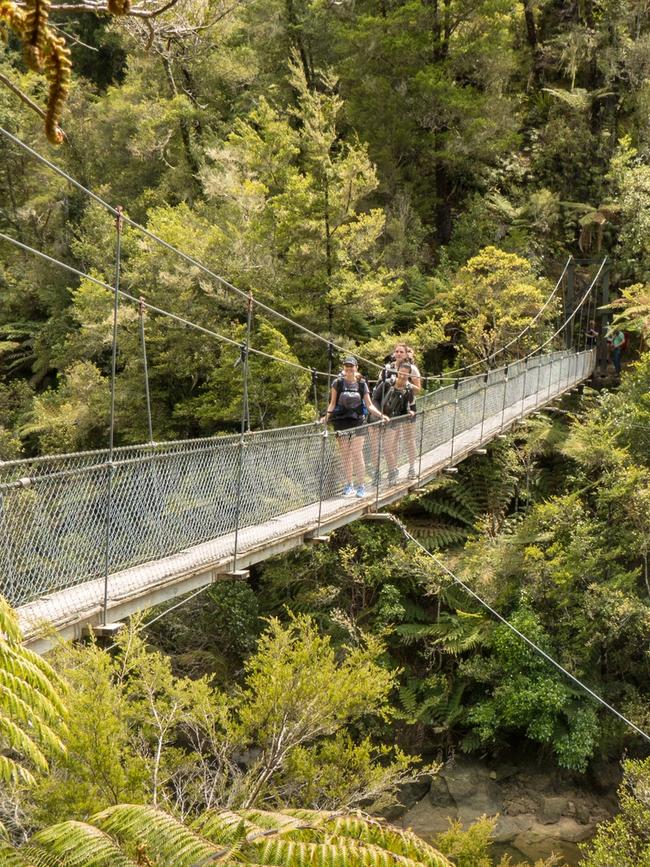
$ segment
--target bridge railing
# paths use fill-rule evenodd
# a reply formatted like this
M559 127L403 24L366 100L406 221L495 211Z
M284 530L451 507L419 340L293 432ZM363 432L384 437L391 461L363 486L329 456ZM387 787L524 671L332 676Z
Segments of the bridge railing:
M336 436L325 436L322 426L312 424L261 432L116 448L111 462L107 450L11 461L0 465L0 592L16 607L45 595L141 564L160 559L240 530L240 549L253 528L294 511L340 496L343 479ZM419 397L417 418L393 420L390 425L410 433L400 437L400 464L406 463L407 439L417 450L417 469L422 471L422 458L439 450L447 462L453 461L456 445L468 437L476 445L494 435L504 426L592 373L595 353L561 351L528 359L459 382ZM368 469L381 446L386 428L376 424L364 427ZM105 547L109 479L112 490L108 552Z

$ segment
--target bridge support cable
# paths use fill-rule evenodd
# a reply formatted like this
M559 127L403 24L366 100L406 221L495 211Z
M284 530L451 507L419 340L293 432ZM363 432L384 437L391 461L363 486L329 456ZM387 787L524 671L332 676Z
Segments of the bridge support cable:
M116 217L119 210L78 181L68 173L4 128L0 126L0 134L29 154L33 158L64 179ZM247 298L247 293L207 267L204 263L192 257L127 216L123 215L123 221L151 240L172 252L188 263L194 266L226 288L243 298ZM449 381L453 380L460 373L490 362L530 331L554 298L569 268L574 262L573 257L569 256L555 287L540 309L522 331L503 346L484 358L460 368L450 377L443 377ZM331 335L326 338L256 298L254 303L261 309L317 340L331 345ZM380 371L383 366L354 352L358 359ZM340 352L350 352L348 348L336 344L332 344Z
M186 262L194 266L228 290L246 299L248 294L212 270L199 260L181 250L124 214L123 221L156 243L177 255ZM0 126L0 134L28 153L35 159L50 170L57 174L116 217L118 213L118 208L112 206L105 200L78 181L68 173L4 128ZM294 327L322 343L327 343L332 341L315 332L272 307L255 298L254 304L269 314ZM356 353L357 357L365 363L378 369L383 366ZM354 351L337 344L333 344L338 351L345 353Z
M109 440L107 472L106 525L104 567L104 590L102 614L102 622L105 627L107 621L108 599L108 582L110 570L112 533L112 508L114 467L113 463L114 449L115 419L116 370L117 362L117 337L120 285L122 228L123 228L122 213L122 208L118 206L115 222L116 237L115 258L115 279L113 313L110 397Z
M249 390L249 349L251 341L253 301L252 293L249 293L246 312L246 341L242 346L240 360L242 367L242 408L240 437L238 451L238 460L235 515L235 528L232 573L237 574L237 563L240 527L242 496L242 486L244 474L245 456L246 445L245 440L246 433L250 433Z
M544 659L558 671L563 676L588 695L595 701L644 739L650 743L650 735L630 720L577 677L571 673L535 642L523 633L462 580L441 560L425 548L408 530L404 523L392 513L387 513L406 539L412 543L429 558L450 578L496 620L506 627L537 654Z
M144 299L141 295L139 306L139 323L140 337L142 352L143 374L148 436L149 445L153 443L153 435L152 416L150 394L148 364L145 331L144 314L145 312Z
M323 497L325 474L326 445L328 436L327 419L327 407L329 406L334 348L330 340L327 347L328 367L326 381L325 410L325 416L321 438L319 475L318 498L318 512L316 536L320 538L321 532Z

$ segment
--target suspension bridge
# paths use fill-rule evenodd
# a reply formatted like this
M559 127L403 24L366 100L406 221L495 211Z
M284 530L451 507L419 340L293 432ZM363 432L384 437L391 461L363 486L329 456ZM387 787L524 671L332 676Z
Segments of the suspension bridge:
M310 541L322 540L339 527L382 509L430 482L441 471L453 472L457 463L472 454L484 452L486 444L594 374L597 349L587 344L585 321L597 306L596 291L606 269L604 260L590 284L576 295L569 279L562 324L528 354L518 350L520 337L533 326L557 292L567 267L547 302L523 331L497 352L469 367L484 369L473 375L467 368L457 372L450 383L419 395L417 417L363 425L368 468L381 459L387 427L400 429L402 448L408 439L417 472L409 474L405 453L396 479L380 481L362 497L342 498L343 476L336 436L318 423L261 431L247 430L246 402L249 353L260 352L251 345L251 311L254 303L329 345L330 368L323 375L331 383L333 349L345 349L238 290L203 265L131 221L127 221L248 300L247 339L241 344L244 408L239 434L173 442L153 442L148 387L146 393L150 441L142 445L115 447L113 410L107 449L0 462L0 592L16 608L27 644L42 653L59 637L76 638L90 625L106 628L136 612L196 590L224 577L244 577L249 566ZM103 205L117 220L116 279L112 286L0 232L1 239L114 293L111 403L114 409L118 302L122 299L139 304L141 315L146 308L239 347L235 341L128 294L120 288L120 231L123 215L2 128L0 132ZM514 361L495 368L496 357L513 345L518 356Z

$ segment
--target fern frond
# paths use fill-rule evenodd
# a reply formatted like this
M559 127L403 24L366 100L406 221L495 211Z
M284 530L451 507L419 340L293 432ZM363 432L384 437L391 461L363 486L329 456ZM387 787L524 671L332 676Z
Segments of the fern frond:
M221 846L233 844L246 838L250 834L260 830L259 826L255 825L236 813L225 811L210 810L201 815L190 824L191 829L213 843Z
M432 867L439 867L444 863L439 852L411 832L398 830L374 820L356 815L342 815L323 823L325 828L331 829L337 837L353 838L363 843L367 843L383 848L390 852Z
M146 853L151 854L162 863L174 864L174 867L189 867L195 862L213 855L218 851L217 847L169 815L152 807L139 805L118 805L106 809L93 817L93 824L100 829L122 843L141 846Z
M40 771L46 772L48 768L48 762L43 753L28 734L27 734L15 723L7 717L0 715L0 743L21 755Z
M0 841L0 863L5 867L39 867L34 860L28 857L27 852L20 851L5 841Z
M118 867L137 867L138 863L125 855L107 834L92 825L75 821L68 821L37 832L31 839L31 844L44 847L47 853L61 859L60 863L66 867Z

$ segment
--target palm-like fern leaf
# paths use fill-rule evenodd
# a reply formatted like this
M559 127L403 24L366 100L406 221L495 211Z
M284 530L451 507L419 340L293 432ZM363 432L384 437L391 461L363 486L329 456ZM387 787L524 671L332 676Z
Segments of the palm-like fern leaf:
M34 835L31 840L31 847L40 847L49 855L55 855L59 860L61 867L137 867L137 863L122 852L114 840L96 827L82 822L68 821L41 831Z
M118 805L109 808L96 815L93 820L94 825L117 840L124 847L140 846L144 852L163 864L172 864L176 867L190 867L197 862L217 853L219 848L171 816L150 806L134 805Z
M65 731L65 709L60 695L64 690L63 683L47 662L22 646L22 637L15 613L4 599L0 598L0 780L7 782L33 783L32 769L47 772L49 755L63 752L64 748L59 733Z
M358 813L348 814L291 809L281 813L258 811L222 812L211 811L188 827L160 811L148 806L120 805L97 814L88 823L66 822L38 832L23 848L0 842L0 863L9 867L128 867L151 863L158 867L207 867L210 863L290 867L422 867L453 867L448 859L411 832L397 829Z

